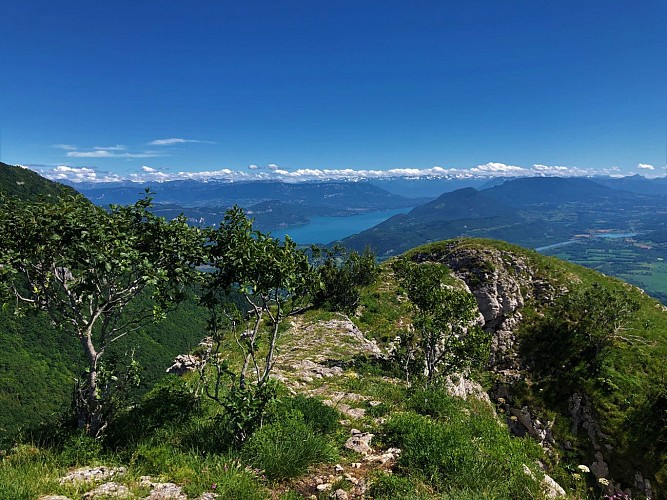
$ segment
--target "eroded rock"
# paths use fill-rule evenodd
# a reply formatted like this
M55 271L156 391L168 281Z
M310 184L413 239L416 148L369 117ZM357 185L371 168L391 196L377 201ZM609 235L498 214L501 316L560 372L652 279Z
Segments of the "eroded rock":
M345 444L345 448L349 449L358 453L365 456L369 455L373 451L370 444L375 434L369 433L365 433L360 431L356 429L352 429L351 433L351 437L347 440Z
M96 467L85 467L74 470L59 480L60 484L95 481L104 481L118 475L124 474L126 471L126 467L115 467L100 466Z

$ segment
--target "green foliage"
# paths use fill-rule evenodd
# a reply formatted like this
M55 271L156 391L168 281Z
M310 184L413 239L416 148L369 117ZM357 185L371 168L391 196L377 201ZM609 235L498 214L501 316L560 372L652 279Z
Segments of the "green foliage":
M337 410L326 405L320 399L298 395L287 398L282 398L276 405L269 417L272 422L278 421L296 413L308 425L316 432L322 434L332 434L340 428L339 422L341 415Z
M472 490L482 496L498 498L528 498L540 496L540 484L524 473L522 466L534 464L541 454L538 446L530 441L512 438L506 428L496 421L489 409L478 411L469 407L465 411L449 411L444 419L434 420L415 413L394 414L385 425L386 440L388 444L399 447L403 450L398 462L398 469L401 474L421 480L441 492L459 496L464 492ZM434 393L432 397L440 397L440 394ZM539 469L533 465L531 469Z
M319 307L323 307L330 310L351 313L357 309L360 297L360 288L372 284L378 276L378 268L375 256L367 247L361 255L355 251L348 253L341 246L336 246L332 249L316 249L315 256L318 263L317 272L321 286L314 295L314 304Z
M214 345L205 358L211 369L200 373L206 395L226 409L227 419L237 443L242 443L261 425L266 408L275 397L275 388L269 381L275 361L276 346L286 318L308 303L314 283L314 273L306 255L287 237L283 243L253 228L253 224L237 206L226 213L224 221L217 230L209 230L208 261L214 272L208 274L202 301L210 312L209 329ZM238 372L232 369L221 352L223 343L231 335L243 358L242 366ZM234 298L242 297L245 304L243 311L234 304Z
M225 410L225 419L237 444L245 442L262 424L267 407L275 400L277 393L277 386L273 383L267 383L262 385L252 385L244 388L240 387L234 387L220 400L222 406Z
M639 304L623 289L611 288L597 281L588 286L580 287L558 298L553 306L549 308L543 318L534 324L529 338L524 342L526 353L534 359L540 359L536 369L542 373L558 372L570 381L571 386L599 373L602 366L613 347L642 341L640 337L626 333L627 326L633 315L639 308ZM601 385L610 389L618 388L610 379L598 376L597 380Z
M157 429L184 423L200 412L200 400L188 386L184 380L173 375L169 375L162 380L149 392L145 395L140 403L120 412L110 426L104 441L105 445L112 448L126 447L140 440L152 436Z
M447 267L434 263L417 264L406 260L397 260L392 265L401 285L405 288L407 295L414 307L413 328L401 334L400 347L397 354L406 374L406 378L418 375L425 366L427 383L433 382L436 377L467 370L486 361L489 354L490 336L473 323L477 314L477 306L474 297L469 293L454 288L445 284L449 273Z
M245 459L255 467L262 470L270 480L279 480L295 477L305 473L309 466L323 462L333 462L337 456L335 449L324 436L315 433L313 429L301 419L293 417L266 425L253 434L244 446L242 452Z
M373 477L372 483L369 489L369 493L371 497L377 500L416 500L429 498L426 494L421 494L417 492L418 484L410 478L398 475L381 472Z
M10 165L0 162L0 194L16 197L25 200L35 200L51 198L54 202L58 196L77 195L76 191L72 188L56 182L45 179L38 174L26 168ZM0 197L0 204L2 200Z
M61 451L59 455L59 461L67 466L74 466L91 465L100 461L102 454L102 443L98 440L80 432L76 432L69 437L64 443Z
M75 405L79 425L93 435L101 434L107 424L110 392L106 391L113 376L104 381L100 361L108 346L132 332L153 317L161 317L168 306L183 299L187 288L197 274L195 267L202 258L203 240L198 230L190 228L182 218L168 222L149 213L150 197L126 207L112 207L110 213L98 208L79 197L60 198L57 203L27 202L16 199L5 199L0 212L0 288L19 306L38 308L47 312L52 320L80 342L87 364L87 378L75 395ZM145 310L137 298L148 292L154 299Z

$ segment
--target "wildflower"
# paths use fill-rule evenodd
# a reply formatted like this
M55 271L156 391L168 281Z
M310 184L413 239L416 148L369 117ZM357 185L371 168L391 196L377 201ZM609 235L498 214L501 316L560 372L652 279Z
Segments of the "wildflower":
M499 404L505 404L506 400L504 398L500 397L501 398L497 398L499 399L497 400Z
M573 477L576 480L580 480L582 476L579 474L574 472Z
M589 473L590 471L589 467L585 465L578 465L577 467L580 471L585 473Z
M216 490L217 488L217 483L213 483L211 486L211 490Z
M608 479L604 478L599 478L598 481L598 483L604 486L608 486L610 483Z

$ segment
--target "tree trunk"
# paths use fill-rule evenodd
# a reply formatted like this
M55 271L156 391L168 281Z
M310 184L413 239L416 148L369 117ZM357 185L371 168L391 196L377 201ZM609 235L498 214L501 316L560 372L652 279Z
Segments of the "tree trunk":
M77 390L75 396L75 408L77 423L79 429L84 429L88 435L95 438L99 436L100 431L103 427L102 410L102 405L97 396L98 372L98 361L104 350L97 352L92 342L92 326L78 334L88 362L88 373L84 384L77 383Z

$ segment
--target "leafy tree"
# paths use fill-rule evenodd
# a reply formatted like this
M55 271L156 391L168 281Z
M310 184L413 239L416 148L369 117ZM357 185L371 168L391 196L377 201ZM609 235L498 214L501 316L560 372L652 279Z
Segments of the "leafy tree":
M118 377L105 371L102 358L109 345L137 330L148 321L162 315L166 307L183 299L187 288L197 273L195 266L201 261L204 244L200 231L189 227L183 218L167 221L149 213L151 199L147 197L130 206L113 206L108 212L89 203L82 197L69 196L54 203L21 201L17 199L3 199L0 208L0 283L19 311L26 306L45 310L53 322L79 341L87 362L87 376L78 386L74 400L77 422L91 436L101 436L108 422L108 409L114 404L113 389L123 385ZM153 301L135 300L145 293L152 295ZM124 380L134 379L129 375Z
M477 306L474 297L469 293L444 284L449 271L443 266L435 263L423 263L419 264L403 260L399 260L394 263L394 270L414 309L412 328L402 334L399 351L407 379L412 374L417 374L421 371L425 372L427 385L432 383L437 377L465 370L486 360L489 354L490 337L474 322L477 315Z
M544 317L534 328L527 348L532 350L532 356L541 361L536 365L548 370L566 370L574 379L581 374L588 376L591 370L598 371L602 366L607 354L613 346L626 344L647 344L646 340L628 332L628 323L640 306L625 290L608 287L601 283L596 282L590 285L577 288L559 297Z
M210 311L209 329L214 344L207 357L215 375L211 383L203 376L206 394L225 407L232 421L237 439L242 442L260 422L266 405L275 395L275 387L269 383L272 369L275 363L276 348L281 326L285 318L301 310L310 300L315 275L307 257L288 236L283 243L253 228L253 222L246 217L242 209L235 207L227 212L223 222L218 229L208 231L208 262L214 271L208 275L203 301ZM234 373L220 358L221 345L226 333L231 333L243 356L243 363L239 373ZM230 376L235 382L230 392L223 395L221 384L225 376ZM234 298L242 297L242 306L235 305Z
M313 248L314 258L318 262L317 273L320 282L320 286L315 293L314 298L315 305L326 307L334 311L353 312L357 308L360 296L360 287L372 284L378 276L378 268L375 256L367 247L361 255L355 251L347 253L345 249L338 245L330 249L325 249Z

